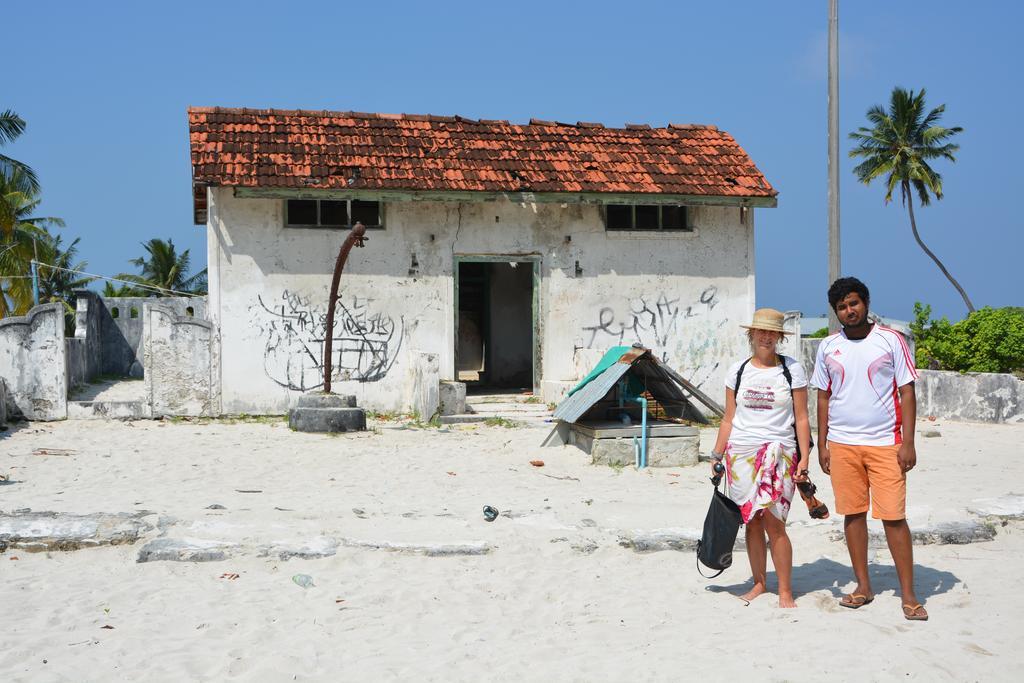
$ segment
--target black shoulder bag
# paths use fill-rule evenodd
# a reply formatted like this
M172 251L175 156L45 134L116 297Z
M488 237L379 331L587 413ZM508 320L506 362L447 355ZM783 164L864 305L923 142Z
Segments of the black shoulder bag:
M732 564L733 551L739 527L742 523L742 516L738 505L717 489L725 468L720 463L715 467L716 474L711 479L714 489L712 498L704 524L702 536L697 545L698 572L706 578L715 578ZM717 573L710 575L704 575L700 567L701 563L711 569L718 569Z

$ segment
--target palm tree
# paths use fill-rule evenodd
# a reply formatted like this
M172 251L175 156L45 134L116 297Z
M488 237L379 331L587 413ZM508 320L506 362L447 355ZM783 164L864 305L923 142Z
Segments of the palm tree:
M104 283L104 288L101 296L105 299L109 298L128 297L143 297L147 295L147 291L139 289L127 284L120 283L116 286L109 280Z
M87 262L74 262L80 237L75 239L64 249L61 236L46 234L47 239L39 245L40 260L44 263L38 266L39 276L39 303L62 303L65 310L65 325L68 336L74 335L75 317L75 290L86 287L94 278L79 275L87 266Z
M960 126L948 128L938 125L946 105L940 105L925 114L925 89L915 93L896 86L892 92L888 112L881 105L868 109L867 117L872 127L861 127L849 136L859 144L848 153L852 157L862 157L866 159L853 170L858 179L868 186L876 178L887 175L885 203L891 202L894 189L899 186L901 199L908 210L913 235L919 246L935 263L960 294L970 313L975 309L965 291L934 253L923 242L918 231L913 209L913 188L922 206L930 205L931 193L937 200L943 197L941 175L931 168L928 162L941 158L956 162L954 154L960 146L947 141L963 130Z
M20 191L31 194L37 194L40 190L40 186L33 170L25 164L0 153L0 178L5 179L9 183L17 177L18 184L14 187ZM26 125L24 120L11 110L0 111L0 146L13 141L23 133Z
M15 169L10 178L0 175L0 225L0 317L25 314L31 307L33 300L31 276L31 260L45 260L43 251L52 238L46 228L65 226L60 218L32 216L40 202L35 194L18 190L25 183L20 177L20 170Z
M188 249L178 255L171 239L165 241L155 238L141 244L149 256L129 260L134 265L141 268L141 275L122 274L117 277L144 287L154 288L149 290L151 296L173 296L175 292L191 294L206 294L206 268L191 276L186 275L190 269L190 253Z

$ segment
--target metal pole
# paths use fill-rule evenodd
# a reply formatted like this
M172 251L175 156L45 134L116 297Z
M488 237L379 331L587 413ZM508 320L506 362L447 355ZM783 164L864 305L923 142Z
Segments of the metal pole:
M828 229L829 233L828 280L830 284L841 276L841 258L839 192L839 115L838 106L839 100L838 11L838 0L829 0L828 62ZM834 311L829 306L829 330L838 330L839 324Z
M366 228L361 222L357 222L344 241L339 251L333 274L329 296L329 302L325 325L325 336L322 361L323 369L323 391L327 394L331 393L331 382L333 353L334 314L338 298L338 288L341 274L352 246L360 247L364 246Z
M36 260L30 261L33 292L33 306L39 306L39 291L38 270Z

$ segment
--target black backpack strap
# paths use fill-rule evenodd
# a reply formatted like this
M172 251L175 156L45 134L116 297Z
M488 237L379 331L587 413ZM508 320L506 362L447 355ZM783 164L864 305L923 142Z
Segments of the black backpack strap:
M739 396L739 390L741 382L742 374L746 365L750 362L751 358L748 358L742 362L737 371L736 375L734 391L735 395Z
M793 382L791 373L785 362L784 358L781 354L777 354L777 359L782 369L782 373L790 388L791 394L793 389Z

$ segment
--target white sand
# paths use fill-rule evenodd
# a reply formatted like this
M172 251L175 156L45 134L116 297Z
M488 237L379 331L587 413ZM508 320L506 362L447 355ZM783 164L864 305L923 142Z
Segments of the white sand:
M741 676L755 680L1016 680L1024 660L1021 586L1024 522L1009 522L991 543L915 547L918 591L933 616L926 624L903 620L888 551L872 551L876 602L858 611L839 608L835 600L853 585L844 545L827 539L835 521L811 523L804 508L795 506L789 522L795 550L797 610L779 610L772 595L746 606L728 593L742 591L749 576L745 554L720 578L708 581L696 574L693 552L638 553L617 544L621 532L677 527L698 530L710 495L706 467L633 471L590 466L576 448L540 448L545 429L476 428L446 432L383 427L379 432L337 437L292 433L282 424L67 422L23 425L0 437L0 472L18 483L0 486L0 509L83 513L149 510L159 514L170 537L234 543L232 559L211 563L134 562L142 544L37 554L11 548L0 556L0 680L332 680L722 680ZM1023 427L920 423L944 436L919 439L919 467L910 475L910 525L974 518L964 511L973 499L1024 491ZM341 545L333 557L311 560L258 557L260 546L329 544L333 540L374 544L489 544L494 550L483 556L437 557ZM69 457L31 455L39 447L75 449ZM815 478L824 500L833 505L829 484L819 471ZM485 503L504 512L493 524L482 520ZM312 576L315 585L305 590L291 581L300 572ZM703 433L703 451L709 448L713 432Z

